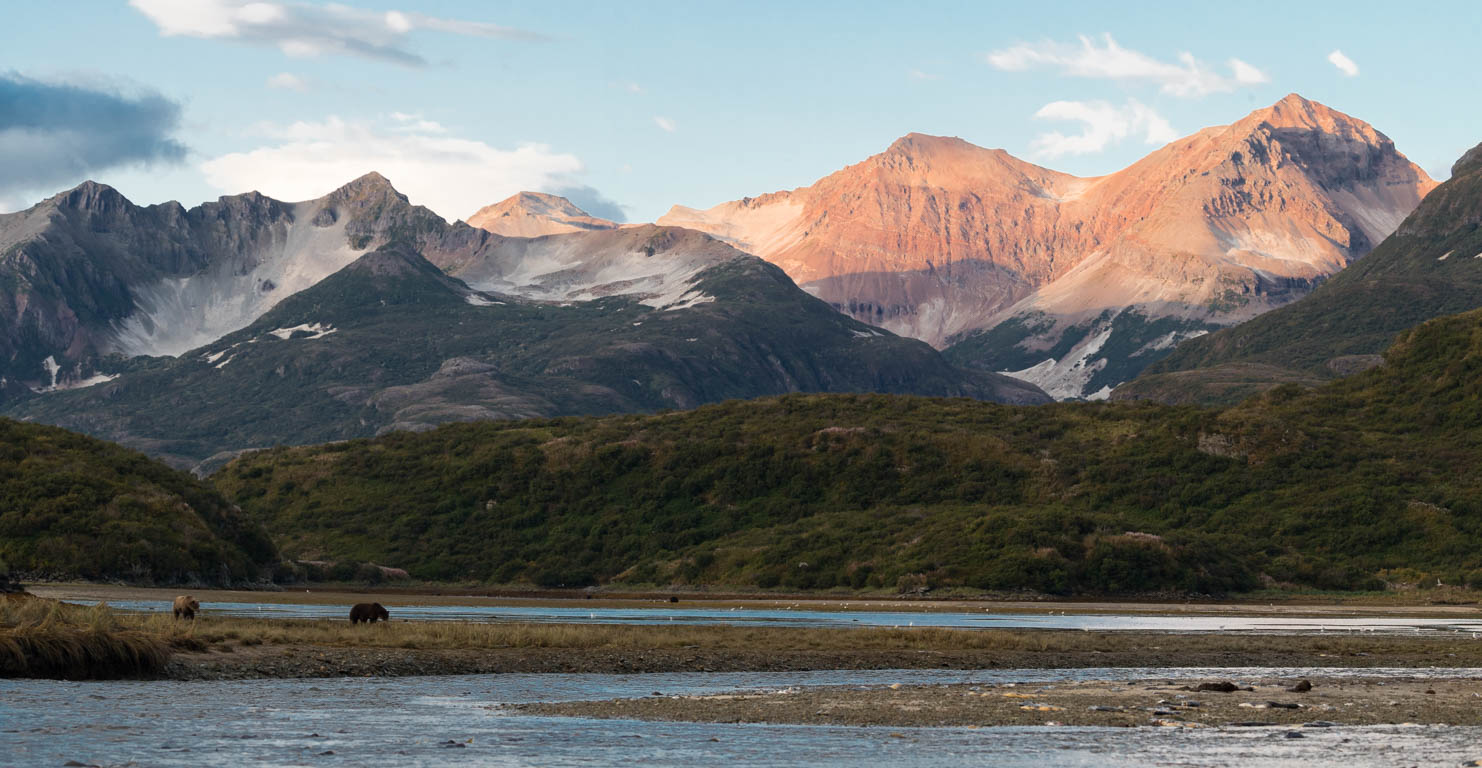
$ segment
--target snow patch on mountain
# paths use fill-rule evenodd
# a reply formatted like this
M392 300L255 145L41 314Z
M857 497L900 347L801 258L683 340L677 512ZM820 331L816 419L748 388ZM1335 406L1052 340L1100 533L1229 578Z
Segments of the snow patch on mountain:
M116 324L111 351L126 355L178 356L249 325L285 298L311 286L354 261L365 251L350 247L345 231L346 219L325 228L312 224L317 203L300 203L293 207L293 223L274 233L270 243L256 253L216 263L201 272L187 277L166 279L135 291L136 311Z
M302 332L312 334L301 338L301 340L311 340L318 339L336 332L338 330L331 326L318 323L309 324L305 323L291 327L275 329L267 332L271 335L283 340L291 339L295 333Z
M1145 344L1132 353L1133 357L1139 356L1162 350L1170 349L1183 341L1205 335L1210 332L1205 329L1184 331L1173 331L1163 335Z
M645 305L659 309L682 309L715 300L694 286L700 272L725 260L706 254L691 254L673 251L659 252L603 247L582 237L560 236L525 241L512 241L505 247L457 271L454 275L474 290L554 303L586 302L613 296L632 296Z
M47 393L88 387L107 382L117 378L119 374L95 374L85 378L69 381L59 379L62 369L53 356L48 356L42 364L49 378L49 384L33 390L38 393Z
M1112 335L1112 328L1108 327L1099 333L1084 340L1059 359L1048 358L1033 366L1019 371L1000 371L1006 375L1036 384L1048 394L1058 400L1082 397L1093 376L1108 364L1105 358L1090 360L1098 352Z

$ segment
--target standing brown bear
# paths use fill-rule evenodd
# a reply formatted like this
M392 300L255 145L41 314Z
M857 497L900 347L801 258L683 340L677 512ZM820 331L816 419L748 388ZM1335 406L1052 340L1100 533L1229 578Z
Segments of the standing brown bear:
M354 605L350 612L349 617L352 624L357 624L363 621L367 623L374 623L378 621L389 621L389 612L379 602L374 603L362 603Z
M176 619L184 618L194 620L196 612L200 610L200 605L192 596L186 595L175 597L173 604L173 612Z

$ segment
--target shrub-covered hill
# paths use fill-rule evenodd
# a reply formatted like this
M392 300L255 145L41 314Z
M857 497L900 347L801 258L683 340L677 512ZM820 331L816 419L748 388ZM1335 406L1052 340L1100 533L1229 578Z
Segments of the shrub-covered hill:
M278 555L262 527L247 518L208 484L120 446L56 428L0 419L0 560L14 572L98 580L121 579L136 582L171 583L193 581L232 583L266 578Z
M222 492L267 524L288 554L395 564L422 578L570 585L619 582L746 585L796 588L953 586L1101 593L1157 590L1236 591L1274 582L1329 588L1374 587L1379 579L1462 581L1482 574L1482 397L1482 312L1436 320L1401 336L1383 366L1313 391L1287 385L1226 411L1136 403L1062 404L1023 408L968 401L893 396L797 395L653 415L469 424L325 446L275 449L242 457L213 478Z

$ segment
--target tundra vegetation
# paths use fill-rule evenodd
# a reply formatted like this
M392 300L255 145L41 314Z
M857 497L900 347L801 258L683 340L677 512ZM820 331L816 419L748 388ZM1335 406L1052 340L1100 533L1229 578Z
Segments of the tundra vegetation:
M0 560L17 579L44 577L125 580L137 583L236 583L266 579L279 556L263 528L243 514L207 483L126 448L58 428L0 419Z
M1096 594L1164 592L1207 593L1290 587L1365 591L1396 584L1482 585L1482 474L1482 311L1436 319L1400 335L1378 367L1312 390L1284 385L1225 410L1131 402L1010 407L974 401L874 395L796 395L649 415L473 423L314 447L282 448L245 455L212 478L222 493L268 527L288 555L395 564L419 579L569 586L604 584L724 585L768 589L910 591L950 588Z

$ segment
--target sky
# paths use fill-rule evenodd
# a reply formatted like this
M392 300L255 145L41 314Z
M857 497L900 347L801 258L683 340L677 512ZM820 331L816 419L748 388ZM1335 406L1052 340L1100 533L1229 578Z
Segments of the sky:
M564 194L595 215L630 221L652 221L676 204L700 207L803 185L881 151L908 132L956 136L1065 172L1090 177L1116 171L1174 138L1236 120L1293 92L1366 120L1436 178L1445 178L1454 159L1482 140L1482 78L1468 42L1482 26L1482 2L1272 2L767 2L381 0L83 0L66 5L6 0L0 35L0 211L20 210L88 178L110 184L140 205L178 199L187 206L252 189L286 201L318 197L366 172L379 171L412 200L453 221L524 189Z

